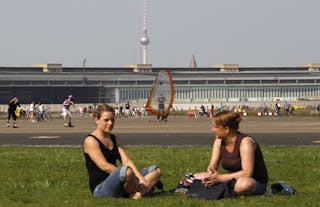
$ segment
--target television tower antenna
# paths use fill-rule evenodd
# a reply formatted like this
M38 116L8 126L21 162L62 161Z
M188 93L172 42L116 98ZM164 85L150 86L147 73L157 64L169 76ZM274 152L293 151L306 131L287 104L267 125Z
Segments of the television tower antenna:
M142 38L141 36L140 41L142 48L142 64L147 64L147 46L150 42L150 41L147 35L147 29L146 20L147 20L146 16L147 4L147 0L144 0L143 3L143 25Z

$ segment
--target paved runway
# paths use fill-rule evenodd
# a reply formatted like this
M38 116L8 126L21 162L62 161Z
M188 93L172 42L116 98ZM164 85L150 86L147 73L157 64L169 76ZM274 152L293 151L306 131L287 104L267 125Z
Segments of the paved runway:
M210 146L214 137L211 131L211 119L196 119L178 116L176 117L169 117L169 122L156 122L155 117L139 118L123 118L117 119L115 127L113 131L118 137L119 141L124 145L147 145L152 146L156 145L169 146L189 146L193 145ZM84 137L94 129L93 121L89 118L86 119L74 118L74 128L64 128L62 119L56 119L51 122L44 122L32 123L27 120L18 120L19 128L7 128L3 119L3 124L0 128L0 146L80 146ZM240 125L240 130L245 133L252 135L257 140L260 145L284 145L288 146L293 145L320 146L320 117L244 117Z

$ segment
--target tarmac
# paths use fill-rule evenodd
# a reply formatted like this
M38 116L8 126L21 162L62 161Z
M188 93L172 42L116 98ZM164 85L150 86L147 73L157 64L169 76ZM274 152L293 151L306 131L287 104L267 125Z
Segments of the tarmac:
M211 131L211 119L191 118L184 116L169 116L168 122L158 122L154 116L148 117L139 117L117 118L113 132L118 138L119 142L125 146L211 146L214 139L214 135ZM73 121L74 127L65 127L62 118L51 121L42 121L33 123L29 120L23 119L18 121L19 128L6 127L6 120L1 120L0 133L0 146L60 146L77 147L82 145L83 138L96 128L92 119L88 117L86 119L74 116ZM243 117L240 127L240 131L250 135L261 145L284 146L320 146L320 117Z

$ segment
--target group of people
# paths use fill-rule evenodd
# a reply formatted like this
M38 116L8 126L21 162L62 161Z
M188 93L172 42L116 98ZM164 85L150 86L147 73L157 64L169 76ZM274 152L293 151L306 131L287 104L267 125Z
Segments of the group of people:
M128 197L134 199L139 199L146 196L151 195L156 186L160 184L161 171L160 167L156 165L151 165L140 170L138 169L112 131L115 125L115 111L113 107L106 104L102 104L97 106L96 110L92 113L96 126L95 130L85 137L83 144L83 151L89 179L89 187L94 197ZM213 116L212 125L212 131L215 136L210 161L205 172L199 172L194 175L195 179L201 180L202 184L207 187L234 179L237 179L233 191L238 195L263 195L266 191L268 179L268 174L263 155L258 143L250 136L242 133L238 130L241 119L240 114L229 110L225 110L218 113ZM66 127L72 126L69 108L75 103L71 94L63 103L63 113ZM17 127L15 110L19 105L19 99L15 96L10 102L8 106L8 116L7 125L10 125L9 120L13 118L13 127ZM217 171L220 164L228 172L223 174ZM121 166L116 166L119 161Z
M78 110L79 108L79 112L80 116L82 118L92 117L93 111L95 111L97 105L95 102L93 105L83 106L79 106Z
M144 107L131 106L130 102L128 101L126 104L122 105L115 104L114 106L116 118L117 118L126 117L124 118L133 117L146 117L147 115L146 111Z
M37 103L34 101L33 100L29 106L26 110L29 115L29 120L30 118L31 122L37 122L41 120L44 120L45 116L45 105L40 102Z
M18 97L13 97L9 102L7 110L7 114L8 114L6 123L7 127L10 127L10 121L12 118L13 122L13 128L18 128L17 121L17 116L16 112L18 107L20 108L19 99ZM29 117L32 122L35 122L41 119L44 119L44 113L45 111L44 106L40 101L37 105L35 101L32 101L27 110L29 114ZM62 105L62 111L61 115L63 116L64 122L64 126L67 127L75 127L72 125L71 118L70 107L75 104L74 100L72 95L69 95L64 101Z
M287 102L285 102L284 105L284 111L283 111L285 116L287 116L294 115L295 111L295 109L293 105ZM281 106L280 102L277 101L275 105L275 112L277 116L280 116L281 114ZM267 112L267 109L266 110Z
M156 185L160 182L161 172L159 166L154 165L138 170L134 163L130 158L123 147L112 132L115 125L115 112L112 106L101 104L94 113L95 130L84 138L83 149L86 167L88 172L90 189L94 197L129 197L133 199L138 199L151 194ZM268 176L267 170L261 150L257 142L250 136L239 132L239 124L241 120L240 114L232 111L225 110L214 115L212 123L212 131L215 135L215 140L213 144L211 158L207 168L205 172L200 172L195 174L195 179L201 180L202 184L208 187L222 182L226 182L232 179L237 179L233 191L238 195L261 195L265 193L267 188ZM229 172L224 174L218 172L219 163ZM117 160L122 164L117 167Z

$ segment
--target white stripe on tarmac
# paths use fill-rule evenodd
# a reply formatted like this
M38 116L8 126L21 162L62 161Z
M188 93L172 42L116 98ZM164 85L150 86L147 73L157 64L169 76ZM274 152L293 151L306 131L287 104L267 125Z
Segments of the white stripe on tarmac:
M32 139L56 139L61 137L59 136L33 136L28 138Z

